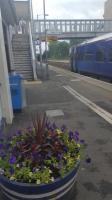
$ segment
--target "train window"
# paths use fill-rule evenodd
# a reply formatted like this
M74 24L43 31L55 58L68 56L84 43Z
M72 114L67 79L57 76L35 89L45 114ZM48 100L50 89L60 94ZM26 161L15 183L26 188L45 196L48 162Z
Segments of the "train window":
M93 54L87 53L85 54L84 55L84 60L88 60L88 61L93 59Z
M109 62L112 62L112 47L109 51Z
M98 49L100 50L97 50L96 55L96 61L102 62L105 61L105 54L103 50L102 49Z

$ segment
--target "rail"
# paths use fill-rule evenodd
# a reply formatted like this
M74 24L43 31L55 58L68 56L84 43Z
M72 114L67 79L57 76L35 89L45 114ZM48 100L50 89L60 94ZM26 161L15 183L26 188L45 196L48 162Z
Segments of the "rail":
M35 61L36 58L35 57L34 48L32 36L31 23L29 23L29 31L30 45L31 52L32 62L33 72L34 80L37 80L36 67L36 59Z

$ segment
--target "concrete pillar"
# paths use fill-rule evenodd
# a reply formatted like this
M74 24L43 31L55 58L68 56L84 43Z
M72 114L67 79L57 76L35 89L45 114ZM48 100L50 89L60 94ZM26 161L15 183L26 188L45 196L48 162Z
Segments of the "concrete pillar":
M11 98L9 82L8 71L7 63L6 58L5 46L4 42L3 29L2 22L1 9L0 11L0 75L1 91L1 95L2 111L3 117L6 118L6 122L9 124L11 124L13 119L13 114Z

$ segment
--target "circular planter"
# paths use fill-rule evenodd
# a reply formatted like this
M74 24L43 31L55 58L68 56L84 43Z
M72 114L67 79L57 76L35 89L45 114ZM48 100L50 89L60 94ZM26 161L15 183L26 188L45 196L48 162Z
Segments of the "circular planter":
M62 199L62 197L66 195L71 189L76 181L76 178L78 171L80 163L80 161L78 161L73 170L67 174L64 178L60 179L56 179L53 183L47 184L37 185L35 184L21 183L8 180L6 177L2 176L0 176L0 179L1 191L3 195L2 199L11 200L47 200Z

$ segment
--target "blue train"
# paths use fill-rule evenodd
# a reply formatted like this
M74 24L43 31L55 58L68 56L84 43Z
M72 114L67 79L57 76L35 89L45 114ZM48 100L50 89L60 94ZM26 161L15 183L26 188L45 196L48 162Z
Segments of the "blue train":
M70 58L71 70L75 72L80 73L91 75L94 75L99 78L102 77L107 78L110 80L112 80L112 33L110 33L91 39L71 48L70 54Z

